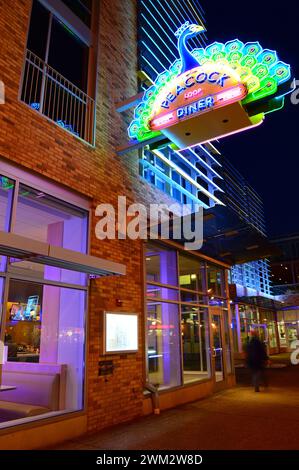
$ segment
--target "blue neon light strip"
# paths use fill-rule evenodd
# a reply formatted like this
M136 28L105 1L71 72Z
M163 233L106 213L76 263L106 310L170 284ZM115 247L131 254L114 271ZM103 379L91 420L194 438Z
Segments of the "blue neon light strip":
M203 145L199 145L200 148L214 161L217 165L221 167L222 166L210 153ZM198 146L193 146L193 148L194 148Z
M194 171L207 182L212 185L214 186L214 188L221 192L223 192L223 190L214 182L203 173L194 165L186 158L181 154L177 151L175 151L175 152L184 163L188 166Z
M147 43L143 41L140 43L144 44L144 45L146 48L150 53L163 68L164 66L164 65L160 60L155 54L152 50L147 44ZM169 62L170 63L169 59L167 57L167 59Z
M205 209L209 209L209 206L204 203L191 193L185 189L179 184L177 183L169 177L165 175L162 171L159 170L154 166L147 160L141 158L140 163L141 165L148 168L162 180L169 184L171 187L175 187L178 191L186 196L194 202L194 203L204 207ZM144 176L143 178L148 184L149 182Z
M169 0L139 0L139 16L140 20L139 35L139 40L142 48L140 55L140 68L150 75L151 79L154 80L153 70L156 69L160 73L167 69L174 60L178 58L177 49L177 42L175 38L174 33L183 21L196 19L196 21L203 25L203 18L201 18L201 11L191 3ZM203 35L190 39L190 46L193 48L204 48L206 44ZM149 60L144 61L141 55ZM194 9L198 9L198 14ZM152 64L148 63L152 61Z
M191 152L201 163L204 166L216 176L217 178L222 179L223 179L222 176L219 175L206 161L201 158L201 156L196 153L193 149L189 148L190 149L185 150ZM177 152L179 153L185 151L184 149L183 151Z
M159 51L163 54L166 59L167 60L168 60L170 64L174 61L170 59L169 58L156 42L154 40L152 36L148 33L144 27L142 27L141 30L146 34L149 39ZM177 58L175 54L168 48L168 49L174 58L175 61ZM166 47L169 47L166 45L165 43Z
M166 15L166 17L161 14L161 13L156 7L153 3L152 0L149 0L152 5L155 9L161 18L166 24L168 28L170 28L173 35L178 28L178 26L177 25L169 14L161 3L160 0L154 0L157 1L165 13ZM174 26L174 30L171 30L173 29L169 27L171 26L166 22L166 18L170 20L171 20ZM178 18L179 23L180 25L180 21Z
M145 7L148 12L152 18L158 26L163 32L165 34L169 40L173 45L174 46L174 50L177 50L177 46L175 41L168 35L167 34L165 30L155 17L153 14L145 4L143 1L142 3ZM167 27L169 28L169 26L164 19L165 22Z
M190 11L187 12L185 9L186 15L186 16L179 10L176 4L173 0L169 0L167 1L171 1L173 5L173 9L172 10L178 21L178 26L185 23L187 21L193 22L191 21L190 20ZM193 43L193 47L197 47L197 42L194 38L190 40L190 44ZM178 12L181 16L181 19L174 13L174 7ZM183 5L183 3L185 2L181 2L182 7Z
M163 43L167 48L172 55L176 58L177 57L174 53L169 47L163 39L157 32L152 25L148 20L144 14L142 13L141 15L142 17L147 23L153 31ZM156 43L152 38L152 40L156 45ZM177 53L177 48L175 50Z
M159 73L147 59L142 55L141 54L141 58L147 62L147 63L153 70L156 74L157 75L159 75Z

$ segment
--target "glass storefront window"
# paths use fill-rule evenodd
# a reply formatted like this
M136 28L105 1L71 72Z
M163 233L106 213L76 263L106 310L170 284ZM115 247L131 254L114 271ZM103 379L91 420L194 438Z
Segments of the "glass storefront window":
M204 296L199 293L200 294L196 294L188 291L184 291L182 288L180 291L181 302L186 303L190 303L201 304L201 305L205 304L205 300Z
M85 317L86 291L40 284L21 280L11 280L9 284L8 297L6 305L5 334L4 342L7 349L7 361L2 370L2 384L12 386L12 390L1 392L1 400L16 405L22 417L22 405L35 408L32 412L43 415L52 411L68 411L79 410L83 408L83 392L85 355L84 351L85 339ZM8 423L17 417L10 413L10 407L0 405L0 415L4 414ZM48 368L46 377L45 372L40 372L44 365ZM54 366L55 373L50 372Z
M0 175L0 231L4 231L6 232L10 230L11 218L12 208L14 193L15 185L13 180L4 176ZM4 272L6 268L7 258L0 254L0 272Z
M42 285L21 281L16 281L12 280L9 285L8 301L6 306L5 344L8 348L8 361L21 362L39 362L41 325L42 297L43 289Z
M4 278L2 277L0 277L0 326L1 328L2 319L3 305L3 301L4 285ZM0 339L1 341L1 337Z
M222 341L222 332L221 315L217 313L218 314L212 314L211 317L212 342L213 359L215 371L215 378L216 382L220 382L224 380L224 366L223 349L224 349Z
M150 298L157 298L167 300L178 301L179 299L179 294L178 290L172 289L167 288L151 284L147 286L147 297Z
M88 214L87 212L57 199L42 192L21 184L20 183L14 232L25 237L82 253L87 253Z
M183 305L182 308L182 331L183 353L183 375L185 384L206 379L211 377L211 370L209 356L209 337L208 316L207 309L190 308L189 306Z
M223 278L224 274L223 270L215 266L210 266L210 264L207 268L208 286L208 294L212 296L218 296L222 297L224 296L223 287Z
M179 279L180 287L186 289L190 289L190 290L203 292L204 288L203 287L202 276L203 264L198 260L186 255L179 253Z
M225 351L226 363L227 373L231 374L232 372L232 356L230 336L230 331L233 325L234 324L230 324L229 319L229 314L227 310L223 309L222 313L224 320L224 327L225 347Z
M210 306L219 307L224 307L226 302L221 298L216 298L212 296L212 297L209 298L209 302L208 300Z
M279 340L280 346L286 347L287 345L286 330L284 321L282 321L278 323L278 330Z
M268 323L268 335L269 347L272 348L276 348L277 346L276 332L275 323L276 322L272 321Z
M276 322L274 312L269 310L252 305L239 305L240 329L241 339L243 350L245 350L248 342L250 339L252 332L256 332L261 340L267 345L268 353L270 353L269 349L275 348L277 347ZM235 342L235 334L234 332L234 344ZM284 334L283 328L281 333ZM234 319L233 321L233 327L234 325Z
M232 328L233 344L234 352L239 352L238 333L238 324L236 316L236 309L235 305L232 305L231 307L232 319Z
M239 305L240 325L240 329L241 339L243 351L246 350L247 345L250 339L252 331L258 331L261 340L265 342L266 336L266 325L261 325L258 312L255 306Z
M215 283L219 288L213 289L219 296L208 295L206 282L207 266L205 262L181 251L162 247L153 243L148 243L145 251L147 303L147 351L148 379L150 383L164 389L211 379L212 375L212 349L215 353L216 377L216 381L225 380L223 355L227 353L227 372L232 373L230 337L228 329L224 344L222 345L222 330L221 325L214 331L209 319L209 310L216 307L219 314L215 315L217 321L221 322L221 312L227 306L225 298L221 297L223 284L223 271L220 267ZM214 346L210 346L210 331L212 331ZM175 288L178 282L180 287Z
M83 273L68 270L61 267L39 264L29 260L0 257L0 383L1 387L0 414L0 428L23 423L34 417L44 418L59 413L82 410L84 405L85 343L85 328L87 288L87 276ZM23 184L0 175L0 231L11 231L25 237L81 253L87 253L88 225L88 211L74 206ZM19 187L18 197L15 199L15 187ZM16 215L11 225L11 215L14 211Z
M157 282L162 284L166 284L174 286L178 286L177 265L177 252L174 250L165 248L158 245L150 243L146 245L146 273L147 281L152 282Z
M260 317L262 322L266 325L267 331L266 339L267 343L270 348L275 348L277 347L277 343L275 326L274 317L274 313L270 311L261 310L260 313Z
M149 381L154 385L160 389L169 388L181 385L181 374L180 363L181 359L180 344L179 315L179 306L176 304L160 302L148 302L147 309L147 315L148 369Z
M290 350L292 342L299 339L299 312L297 308L293 309L288 309L281 311L277 312L278 322L278 331L280 346L286 348Z
M14 181L4 176L0 176L0 231L9 231L10 227L11 217L11 212L13 200L14 192Z
M286 322L287 337L289 344L293 341L298 339L298 328L296 320L295 322L287 323Z

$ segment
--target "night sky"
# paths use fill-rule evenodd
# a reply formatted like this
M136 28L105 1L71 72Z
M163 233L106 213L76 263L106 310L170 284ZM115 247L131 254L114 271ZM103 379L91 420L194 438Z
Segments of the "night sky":
M299 213L298 209L299 195L299 153L297 148L299 139L299 105L291 104L289 94L286 98L286 105L283 110L267 115L264 123L259 127L221 140L219 148L231 161L263 198L268 232L270 236L283 235L299 231ZM292 65L293 76L299 79L299 0L290 0L283 2L273 2L262 0L258 2L251 1L245 2L233 0L222 1L202 0L202 4L206 12L208 43L216 41L224 42L237 38L245 42L258 40L264 48L276 50L280 59Z

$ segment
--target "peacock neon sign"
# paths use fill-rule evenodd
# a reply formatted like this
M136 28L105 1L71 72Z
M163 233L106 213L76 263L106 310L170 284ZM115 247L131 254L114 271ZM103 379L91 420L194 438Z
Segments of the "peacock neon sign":
M144 94L142 101L135 109L134 118L128 130L131 141L146 141L163 133L173 142L182 147L218 138L253 127L262 123L266 115L283 107L285 95L290 92L291 70L289 65L279 60L276 52L264 48L257 42L244 43L236 39L225 44L216 42L205 48L189 50L187 40L206 30L201 26L187 22L176 33L180 58L173 63L170 68L158 76L155 82Z

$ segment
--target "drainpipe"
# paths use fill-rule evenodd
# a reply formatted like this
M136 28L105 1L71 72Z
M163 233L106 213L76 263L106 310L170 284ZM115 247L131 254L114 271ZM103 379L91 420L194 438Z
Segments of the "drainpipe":
M159 397L158 388L153 385L149 383L146 383L145 385L145 389L151 392L151 396L153 408L153 411L155 415L159 415L160 413L160 408Z

